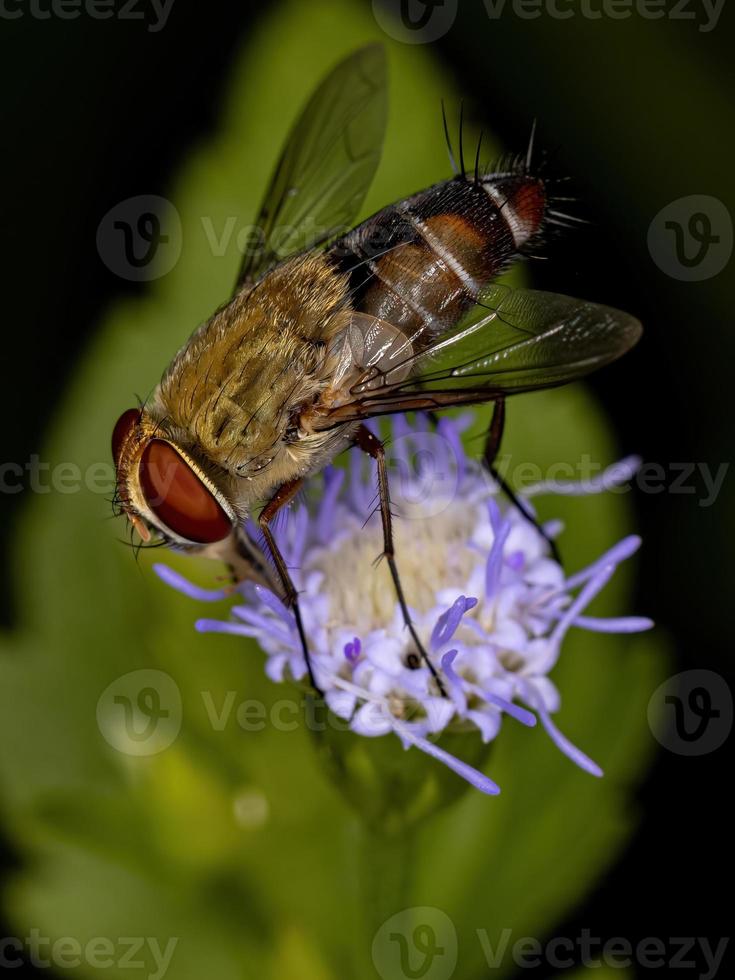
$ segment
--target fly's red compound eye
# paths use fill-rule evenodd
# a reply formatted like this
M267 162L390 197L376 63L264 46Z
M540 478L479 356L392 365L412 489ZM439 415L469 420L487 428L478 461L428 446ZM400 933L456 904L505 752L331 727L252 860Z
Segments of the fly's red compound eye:
M113 459L117 465L123 445L129 434L138 422L141 414L139 409L129 409L122 414L115 425L113 432L111 442Z
M155 439L146 446L141 458L139 469L140 486L148 507L164 526L180 537L192 542L204 544L214 543L228 536L232 529L232 522L216 498L181 455L167 442Z

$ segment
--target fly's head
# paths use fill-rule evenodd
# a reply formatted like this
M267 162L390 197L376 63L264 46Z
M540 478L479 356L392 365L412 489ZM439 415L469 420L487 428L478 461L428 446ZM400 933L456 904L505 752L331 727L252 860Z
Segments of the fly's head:
M195 458L173 440L162 426L144 409L129 409L120 416L114 428L112 438L112 452L116 468L116 501L143 541L148 543L155 533L174 546L187 550L202 550L223 541L231 536L239 523L238 514L223 491Z

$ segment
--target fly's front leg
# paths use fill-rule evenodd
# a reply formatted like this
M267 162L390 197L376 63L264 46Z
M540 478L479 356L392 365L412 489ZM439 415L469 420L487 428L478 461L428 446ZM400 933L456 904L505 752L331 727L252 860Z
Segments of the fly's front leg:
M535 528L547 543L553 558L558 564L562 564L561 555L555 541L547 534L526 502L513 489L506 481L496 468L495 463L500 447L505 424L505 400L502 396L496 399L483 453L483 463L501 490L511 502Z
M259 515L258 523L283 588L285 602L293 611L311 685L320 696L324 695L316 682L312 666L298 601L298 594L292 580L287 566L273 536L270 525L277 513L291 502L303 485L303 479L297 479L284 484L278 489Z
M447 693L440 676L432 663L417 634L409 613L395 559L389 489L384 447L378 438L365 426L361 425L355 435L353 441L356 446L376 461L378 474L378 484L384 546L383 553L388 565L404 621L416 646L418 653L428 667L442 694L446 697Z

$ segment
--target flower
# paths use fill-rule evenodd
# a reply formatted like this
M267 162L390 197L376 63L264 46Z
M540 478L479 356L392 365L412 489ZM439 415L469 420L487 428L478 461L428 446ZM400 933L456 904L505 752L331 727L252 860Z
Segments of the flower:
M506 715L529 728L539 721L562 752L585 771L601 777L602 769L560 732L551 717L560 707L560 695L550 676L569 628L625 633L648 629L652 621L641 617L594 618L584 610L610 579L618 565L638 549L640 538L627 536L585 569L570 575L551 556L547 540L517 508L501 498L494 480L462 449L461 434L472 418L442 419L435 432L420 415L412 425L403 416L393 421L391 446L393 504L399 516L394 525L398 565L414 625L444 688L443 692L405 627L386 563L374 564L383 547L380 516L376 508L374 464L353 451L349 469L327 468L318 497L294 507L276 535L296 584L315 677L332 712L346 721L355 733L369 737L396 735L405 748L415 747L442 762L481 791L495 795L500 789L489 777L441 748L434 740L445 731L474 730L486 744L496 738ZM250 583L239 587L245 602L232 608L232 620L199 619L196 629L255 637L266 654L266 672L273 681L304 680L307 673L293 612L268 588ZM591 493L630 479L639 461L626 458L585 487L573 482L555 488L541 483L526 490L525 499L540 492ZM155 569L168 584L201 601L223 598L227 592L196 588L165 565ZM547 535L557 536L562 526L554 521L543 528Z

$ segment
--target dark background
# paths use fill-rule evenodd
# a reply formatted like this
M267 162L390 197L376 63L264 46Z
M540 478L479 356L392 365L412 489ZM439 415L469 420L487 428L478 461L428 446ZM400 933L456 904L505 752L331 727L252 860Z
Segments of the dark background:
M732 210L733 122L701 94L713 89L725 105L733 98L732 34L725 10L716 29L704 34L689 20L646 23L525 21L509 16L490 24L480 4L466 5L448 34L435 47L469 97L468 110L509 148L525 148L532 118L539 117L539 143L552 151L554 171L571 177L581 203L573 207L591 223L553 244L547 261L530 267L536 285L629 309L643 320L647 332L635 356L590 382L609 413L622 447L659 463L706 462L714 469L731 458L733 331L731 308L732 266L705 283L682 283L664 274L652 261L645 242L649 221L671 200L692 194L712 194ZM100 219L115 203L137 194L165 194L170 175L187 148L215 125L219 93L238 45L252 27L254 15L236 5L208 8L207 16L177 0L165 29L152 34L136 21L0 19L0 91L2 95L3 236L3 459L24 462L39 448L77 357L113 297L140 288L115 277L98 258L94 235ZM640 794L643 823L623 858L571 921L559 925L554 934L576 936L583 927L602 937L709 936L715 946L732 921L722 891L730 819L725 749L691 760L662 751ZM638 525L646 530L636 609L651 615L671 634L679 670L704 666L727 676L732 644L732 477L729 473L715 507L700 508L695 497L669 493L637 495ZM22 496L5 496L0 541L4 555ZM0 565L3 624L13 624L13 599L4 561Z

